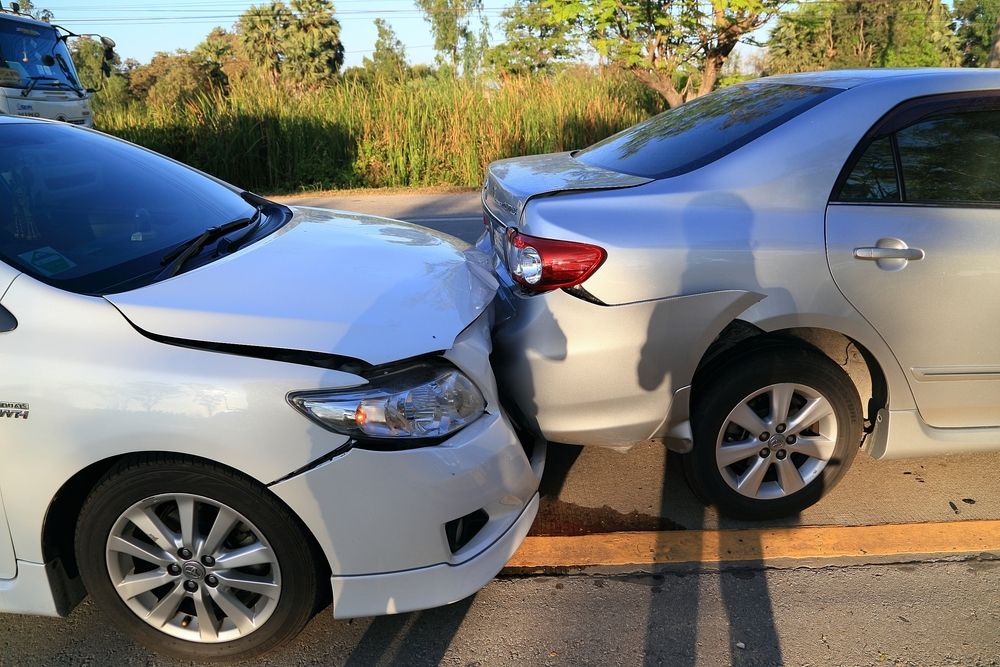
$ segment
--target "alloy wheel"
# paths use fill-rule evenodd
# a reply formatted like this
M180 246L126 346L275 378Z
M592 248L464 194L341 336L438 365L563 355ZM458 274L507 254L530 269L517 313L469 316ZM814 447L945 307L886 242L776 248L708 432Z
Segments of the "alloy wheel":
M837 419L831 402L814 388L794 383L778 383L761 388L740 401L725 419L716 441L716 463L724 481L741 495L754 499L767 500L785 497L800 491L816 479L830 461L837 444Z
M246 518L227 505L199 495L174 493L153 496L137 502L122 513L112 528L106 542L107 569L114 589L130 610L146 623L169 635L192 642L211 643L231 641L248 635L261 627L274 612L281 594L281 574L275 553L260 530Z

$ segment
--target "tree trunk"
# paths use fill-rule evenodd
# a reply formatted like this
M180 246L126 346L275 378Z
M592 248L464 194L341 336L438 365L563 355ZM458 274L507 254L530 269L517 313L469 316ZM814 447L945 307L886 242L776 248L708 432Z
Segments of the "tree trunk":
M703 65L701 80L697 94L697 98L712 92L718 79L725 58L719 54L714 54L707 57Z
M987 66L993 68L1000 67L1000 15L998 15L997 22L995 27L990 51L987 62Z
M643 84L657 92L664 97L671 108L675 108L681 106L685 101L684 95L675 88L668 72L661 74L657 72L643 69L632 70L635 75Z

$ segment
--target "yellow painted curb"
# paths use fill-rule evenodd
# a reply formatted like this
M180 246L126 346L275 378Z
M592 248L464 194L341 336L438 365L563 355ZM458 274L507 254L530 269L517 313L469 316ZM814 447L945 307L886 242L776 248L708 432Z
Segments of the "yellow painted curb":
M947 554L986 552L1000 552L1000 521L976 521L894 524L869 526L826 526L710 531L698 530L596 534L580 536L528 537L506 566L512 568L572 567L758 561L805 559L886 557L902 555Z

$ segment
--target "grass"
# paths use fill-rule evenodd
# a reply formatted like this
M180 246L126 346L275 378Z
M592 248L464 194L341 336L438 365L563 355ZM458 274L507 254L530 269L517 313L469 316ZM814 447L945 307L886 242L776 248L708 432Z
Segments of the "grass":
M429 79L401 82L343 82L330 88L302 93L285 92L258 80L235 81L228 96L218 92L169 106L134 105L97 109L96 124L100 129L177 159L240 186L273 193L352 188L479 186L486 165L499 158L581 148L662 110L662 101L624 75L567 72L559 76L510 79L490 85L480 82Z

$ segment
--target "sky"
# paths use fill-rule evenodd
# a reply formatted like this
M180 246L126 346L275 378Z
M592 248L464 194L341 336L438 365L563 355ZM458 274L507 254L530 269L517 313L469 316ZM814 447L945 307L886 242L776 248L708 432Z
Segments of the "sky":
M194 48L215 25L229 29L243 12L253 4L265 4L264 0L255 3L240 0L43 0L34 0L35 7L49 9L56 17L51 21L77 33L96 33L110 37L117 42L116 52L124 59L133 58L144 63L149 61L156 52ZM376 35L373 19L381 17L387 20L405 45L410 63L431 63L434 59L433 38L422 13L412 0L334 0L336 15L341 24L341 39L345 49L345 66L360 65L363 58L372 52ZM495 36L502 9L511 4L513 0L484 0L484 15L489 19Z

